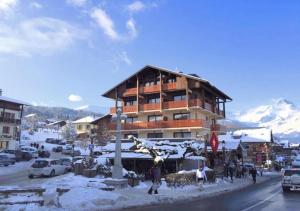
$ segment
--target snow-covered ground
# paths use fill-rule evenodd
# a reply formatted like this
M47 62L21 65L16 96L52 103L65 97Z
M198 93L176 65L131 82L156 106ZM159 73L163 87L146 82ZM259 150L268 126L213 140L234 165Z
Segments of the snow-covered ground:
M41 207L37 205L27 205L0 206L0 211L3 207L6 210L18 210L20 207L23 210L33 211L38 210L55 210L59 211L72 210L105 210L147 205L161 203L166 203L181 200L191 199L195 197L206 197L242 188L252 184L251 178L243 179L235 179L233 183L225 180L218 179L216 183L212 184L205 184L203 187L194 185L174 188L168 187L165 182L163 182L158 195L149 195L147 192L151 185L151 182L144 182L135 188L129 187L124 189L120 189L112 191L106 191L99 189L106 186L103 184L104 178L99 177L90 179L80 176L75 176L71 173L68 174L49 179L39 184L47 190L43 197L45 201L45 206ZM59 197L56 192L56 187L61 187L70 188L71 190ZM263 177L257 177L259 183L269 178L267 175Z

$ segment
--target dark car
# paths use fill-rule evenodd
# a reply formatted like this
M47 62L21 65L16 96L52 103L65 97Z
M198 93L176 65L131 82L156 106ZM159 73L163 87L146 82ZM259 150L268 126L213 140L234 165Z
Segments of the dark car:
M55 147L51 150L54 152L62 152L63 151L63 147L62 146L59 146Z
M1 153L0 156L0 165L6 166L15 164L16 161L14 156L10 154Z
M1 153L3 153L15 155L15 150L5 149L6 150L2 150Z
M39 157L44 158L49 158L51 154L50 153L48 150L40 150L38 151Z
M47 143L51 143L52 144L55 139L53 138L48 138L44 141Z
M15 150L16 161L28 161L32 159L33 157L32 158L32 153L20 150Z

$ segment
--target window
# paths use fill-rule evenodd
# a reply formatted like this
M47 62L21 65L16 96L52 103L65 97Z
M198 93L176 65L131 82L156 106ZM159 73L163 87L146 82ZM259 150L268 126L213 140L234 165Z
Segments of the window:
M90 125L86 125L86 129L89 130L90 129Z
M175 83L176 81L176 77L173 77L168 79L168 83Z
M191 132L174 132L173 136L175 137L173 138L191 138Z
M190 113L176 113L173 115L173 119L176 120L185 120L190 119Z
M181 101L186 100L186 95L175 95L174 97L173 95L173 100L176 101Z
M132 123L138 121L138 117L127 117L125 121L127 123Z
M159 104L160 102L160 98L158 97L150 97L147 99L147 103L150 104Z
M9 134L10 132L10 127L6 126L3 126L3 131L2 129L3 134Z
M148 122L161 121L163 120L163 116L161 115L149 115L148 118Z
M82 125L78 125L77 128L78 130L82 130Z
M137 103L136 99L132 98L126 98L124 102L124 105L127 106L132 106L137 104Z
M163 138L163 133L148 133L147 136L147 138Z
M155 85L159 85L160 84L160 80L155 80L157 81L149 81L145 82L144 86L147 87L154 86Z

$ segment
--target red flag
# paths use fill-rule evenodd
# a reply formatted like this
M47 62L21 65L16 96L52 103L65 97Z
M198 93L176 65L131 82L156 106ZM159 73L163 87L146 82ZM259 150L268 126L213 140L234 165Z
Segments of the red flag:
M219 144L217 135L216 135L214 131L211 136L210 144L213 152L216 153L218 149L218 146Z

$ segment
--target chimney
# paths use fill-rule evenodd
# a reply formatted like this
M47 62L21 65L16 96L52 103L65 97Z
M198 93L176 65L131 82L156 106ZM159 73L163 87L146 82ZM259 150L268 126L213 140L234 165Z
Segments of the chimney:
M0 89L0 96L2 96L2 89Z

